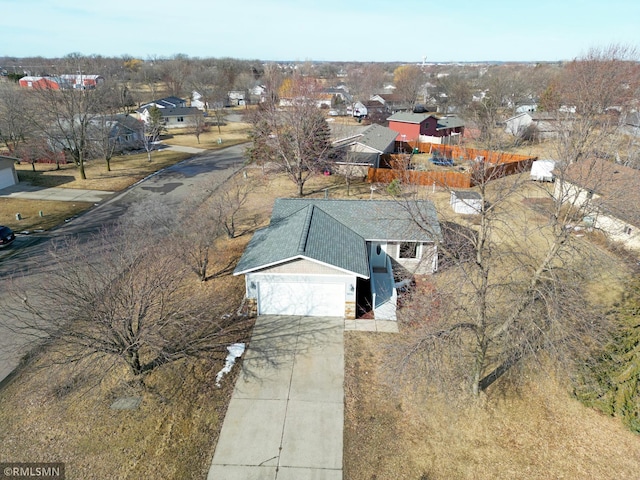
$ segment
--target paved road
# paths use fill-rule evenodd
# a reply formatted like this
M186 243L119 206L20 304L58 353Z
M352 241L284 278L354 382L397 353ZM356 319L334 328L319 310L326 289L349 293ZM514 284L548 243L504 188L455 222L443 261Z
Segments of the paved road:
M155 174L122 193L113 196L96 207L56 229L40 234L19 237L10 248L0 250L0 316L2 303L16 301L8 296L9 283L15 281L24 289L41 286L45 274L51 271L52 265L48 257L47 252L50 242L54 239L74 235L88 242L93 234L97 233L104 227L114 223L134 204L152 198L169 206L176 206L186 199L199 195L208 195L242 167L245 146L239 145L215 152L202 153ZM17 336L3 326L0 318L0 382L18 365L20 357L25 353L25 340Z
M344 407L344 319L327 317L262 316L257 319L250 345L242 364L242 370L227 411L208 476L208 480L342 480L342 468Z

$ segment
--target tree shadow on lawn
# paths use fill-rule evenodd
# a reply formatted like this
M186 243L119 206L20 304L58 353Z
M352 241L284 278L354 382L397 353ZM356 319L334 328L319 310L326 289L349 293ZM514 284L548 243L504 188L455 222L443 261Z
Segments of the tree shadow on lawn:
M43 172L17 171L17 172L20 183L24 183L34 187L48 188L60 186L69 183L73 182L77 179L73 175L55 174L44 175Z

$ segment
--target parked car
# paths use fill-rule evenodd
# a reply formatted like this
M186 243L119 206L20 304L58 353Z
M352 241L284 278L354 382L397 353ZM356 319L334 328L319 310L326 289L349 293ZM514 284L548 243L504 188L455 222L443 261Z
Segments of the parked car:
M14 232L8 227L4 226L0 226L0 248L5 247L12 243L15 239L16 238Z

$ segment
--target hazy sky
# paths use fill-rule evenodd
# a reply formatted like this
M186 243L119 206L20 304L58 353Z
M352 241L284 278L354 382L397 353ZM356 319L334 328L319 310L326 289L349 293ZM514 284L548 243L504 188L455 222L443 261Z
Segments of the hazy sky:
M151 56L167 57L179 53L194 57L226 57L267 60L401 61L420 62L426 56L428 61L536 61L566 60L579 56L591 47L603 47L615 42L640 48L640 0L541 0L533 1L459 0L450 2L430 0L79 0L0 0L0 55L19 57L30 56L57 57L76 52L86 55L120 56L126 54L145 59Z

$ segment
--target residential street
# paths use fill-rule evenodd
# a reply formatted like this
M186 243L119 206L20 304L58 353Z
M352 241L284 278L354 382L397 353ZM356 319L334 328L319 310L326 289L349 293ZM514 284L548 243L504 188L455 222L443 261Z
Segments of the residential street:
M155 174L125 191L117 194L86 213L53 230L38 234L18 237L11 248L0 251L0 305L13 300L8 295L9 283L15 281L24 289L41 285L43 274L49 271L51 267L47 254L51 240L75 235L90 248L91 235L118 220L121 216L126 215L129 208L139 202L153 198L169 206L177 206L185 199L194 195L207 195L224 182L240 169L244 161L244 144L213 152L202 153ZM20 338L0 324L0 382L18 365L19 360L25 353L25 340Z

